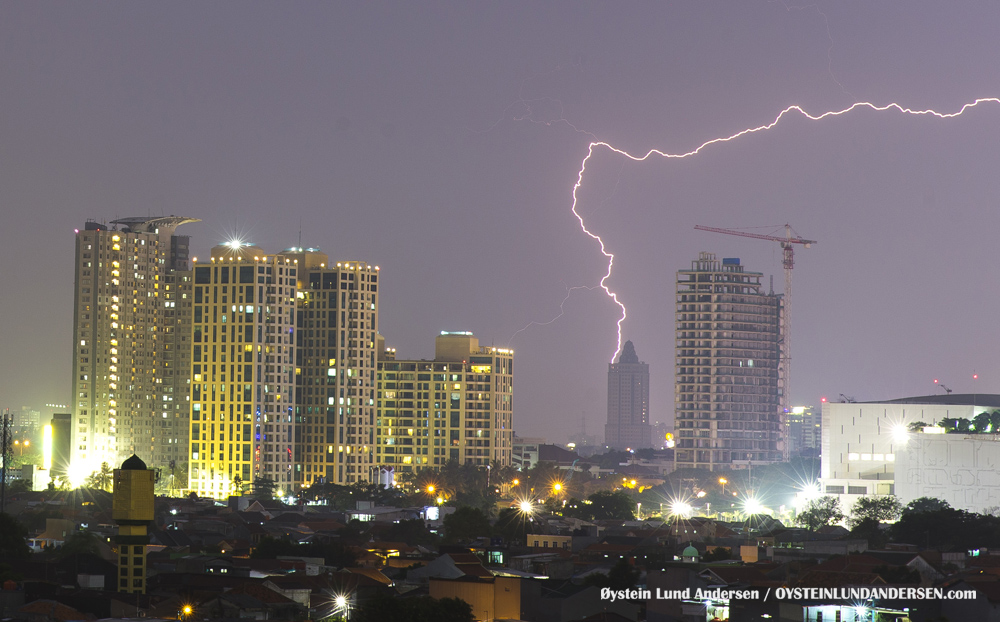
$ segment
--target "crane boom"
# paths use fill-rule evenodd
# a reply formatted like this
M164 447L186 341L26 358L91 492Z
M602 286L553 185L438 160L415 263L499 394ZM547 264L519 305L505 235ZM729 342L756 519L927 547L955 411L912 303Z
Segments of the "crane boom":
M737 230L697 225L693 228L699 230L720 233L731 235L774 241L785 243L795 243L802 244L807 248L812 244L818 243L814 240L808 240L803 238L790 236L790 226L786 224L785 226L789 231L789 235L785 237L770 235L760 234Z
M785 286L781 326L782 352L781 356L784 384L781 399L781 406L784 413L790 412L789 398L790 390L791 338L790 340L792 276L792 270L794 266L794 244L801 244L805 249L818 242L794 235L791 226L785 223L785 237L772 235L753 233L745 231L697 225L693 228L698 230L750 238L779 242L783 252L783 266L785 274ZM788 446L786 442L785 447L785 458L788 459Z

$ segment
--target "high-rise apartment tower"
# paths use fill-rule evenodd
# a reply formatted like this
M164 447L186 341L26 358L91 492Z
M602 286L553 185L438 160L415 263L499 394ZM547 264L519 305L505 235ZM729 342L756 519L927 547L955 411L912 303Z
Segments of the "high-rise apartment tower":
M210 262L198 262L194 268L193 300L192 377L190 435L189 489L203 496L224 498L262 479L273 482L275 492L290 493L294 490L293 470L295 361L295 311L297 266L290 258L266 254L254 245L236 243L213 247Z
M626 341L616 363L610 363L608 367L608 398L607 421L605 428L605 442L608 447L615 449L638 449L652 447L651 428L649 421L649 367L647 363L640 362L631 341Z
M291 248L279 254L298 266L296 302L295 413L296 423L294 457L296 482L303 486L319 481L340 484L378 480L374 455L376 417L375 394L379 305L379 267L358 261L330 263L327 255L316 249Z
M435 338L435 360L396 360L394 351L383 349L378 365L378 394L377 463L400 473L439 468L449 461L484 466L496 463L504 467L512 463L513 433L513 350L481 345L471 332L443 332Z
M188 237L175 235L176 227L199 219L172 216L126 218L106 225L89 220L76 235L74 321L73 333L71 477L82 478L100 468L100 463L119 464L134 453L150 456L157 466L186 457L189 376L187 370L190 276L188 272Z
M784 422L780 406L783 387L780 373L781 347L781 297L762 290L761 273L745 271L738 258L726 258L720 262L713 253L702 252L689 270L678 271L676 280L675 425L676 436L675 461L676 468L698 468L715 469L778 462L784 459Z

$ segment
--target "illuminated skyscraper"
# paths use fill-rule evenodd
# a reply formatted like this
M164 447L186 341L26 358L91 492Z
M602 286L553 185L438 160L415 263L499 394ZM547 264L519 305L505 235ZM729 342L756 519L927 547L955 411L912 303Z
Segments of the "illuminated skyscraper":
M189 310L188 237L175 235L176 227L199 220L172 216L128 218L112 222L110 227L90 220L77 232L73 340L71 477L82 479L105 463L117 464L135 452L153 457L154 464L165 465L186 455L189 377L185 367L190 344L186 324Z
M191 364L192 384L191 394L189 488L200 495L221 498L240 491L262 477L274 482L276 491L289 493L294 489L293 468L294 421L296 264L288 257L267 255L254 245L236 243L213 247L210 262L197 263L194 267Z
M328 256L317 249L291 248L279 254L298 266L296 299L295 418L296 422L294 451L295 481L304 486L319 481L341 484L375 480L375 388L376 350L379 316L379 268L359 261L330 263Z
M651 428L649 421L649 366L645 362L640 362L631 341L626 341L623 347L617 363L610 363L608 370L608 416L605 431L605 442L608 447L615 449L638 449L652 447Z
M781 297L762 290L761 273L745 271L738 258L727 258L719 262L714 254L702 252L689 270L678 271L676 286L675 464L677 468L717 469L778 462L784 459L784 421L780 406L782 386L779 365L781 358Z
M440 468L448 461L484 466L496 463L505 466L512 463L513 435L513 350L481 345L471 332L442 332L436 339L434 360L396 360L394 350L383 351L378 364L377 464L392 468L398 473Z

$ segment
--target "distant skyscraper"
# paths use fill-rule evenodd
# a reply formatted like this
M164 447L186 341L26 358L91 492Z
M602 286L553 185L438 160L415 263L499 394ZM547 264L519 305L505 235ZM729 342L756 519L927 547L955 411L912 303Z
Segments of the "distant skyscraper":
M187 326L189 308L188 237L173 235L178 226L198 219L171 216L129 218L111 222L112 228L89 220L76 236L76 261L73 340L71 477L81 479L100 467L101 462L116 464L135 453L151 456L154 464L166 466L172 460L183 459L187 452L188 388L187 358L190 348Z
M605 441L608 446L615 449L636 449L652 447L651 428L649 421L649 366L645 362L640 362L631 341L626 341L623 347L617 363L610 363L608 371L608 417L605 429Z
M784 457L784 422L780 407L782 386L779 365L781 358L781 297L764 291L761 286L762 273L745 271L738 258L717 260L715 254L702 252L689 270L678 270L676 288L675 464L677 468L699 468L714 469L782 461Z

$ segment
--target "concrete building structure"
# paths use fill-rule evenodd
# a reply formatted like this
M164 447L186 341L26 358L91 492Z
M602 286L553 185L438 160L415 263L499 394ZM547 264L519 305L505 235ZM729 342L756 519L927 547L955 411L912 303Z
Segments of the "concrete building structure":
M942 486L973 480L986 484L993 481L992 476L976 475L977 471L993 463L992 435L948 435L910 431L915 423L933 427L942 420L959 418L972 420L978 413L1000 409L1000 396L987 394L966 395L949 394L906 398L882 402L824 403L822 407L822 440L820 494L839 497L842 507L849 509L860 496L894 494L907 501L930 491L943 494ZM953 499L963 504L974 504L1000 493L980 492L966 498L956 490ZM905 465L905 481L900 491L896 475L899 461ZM927 432L944 432L940 429L931 429Z
M785 414L786 438L789 457L818 457L821 449L822 411L811 406L792 407L789 412Z
M185 320L188 286L188 237L174 235L178 226L198 219L171 216L126 218L112 222L110 227L90 220L76 233L72 382L72 462L74 477L81 480L106 462L116 464L136 452L150 456L157 465L185 457L188 414L186 359L188 348Z
M320 481L344 485L361 481L379 481L375 455L376 417L375 396L379 319L379 268L360 261L330 263L328 255L316 249L291 248L279 254L298 266L296 299L295 412L296 425L294 444L295 481L302 487Z
M609 363L608 369L607 412L607 422L605 428L605 444L610 448L619 450L630 449L640 449L652 447L649 405L649 364L640 361L631 341L626 341L617 362Z
M546 439L541 437L521 437L514 434L512 442L512 464L521 471L525 471L534 467L539 461L539 457L540 447L546 443Z
M783 388L781 369L781 297L763 290L760 273L746 271L737 258L727 258L719 261L713 253L701 252L689 270L677 271L676 288L675 461L677 468L702 468L714 470L777 462L785 460L784 421L780 406Z
M1000 507L1000 438L995 434L954 434L914 434L896 457L894 486L896 495L904 505L917 498L926 497L940 499L956 509L982 513Z
M193 383L191 393L189 488L203 497L225 498L261 478L273 480L277 492L291 493L293 489L293 447L296 425L293 417L296 376L295 322L297 265L288 257L268 255L254 245L236 243L213 247L210 262L196 263L194 268L191 359Z
M376 458L377 464L394 468L397 473L439 468L450 460L484 466L496 463L504 466L512 464L513 444L513 350L479 345L478 339L470 332L443 332L435 338L435 360L398 360L393 350L382 349L377 371L377 419Z
M466 576L455 578L430 578L429 583L429 595L434 599L456 598L464 601L470 605L474 618L483 622L493 622L501 619L516 620L521 618L521 586L522 580L519 576Z

